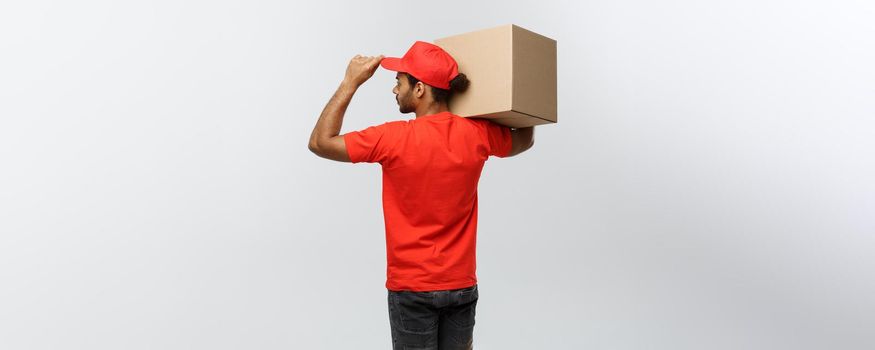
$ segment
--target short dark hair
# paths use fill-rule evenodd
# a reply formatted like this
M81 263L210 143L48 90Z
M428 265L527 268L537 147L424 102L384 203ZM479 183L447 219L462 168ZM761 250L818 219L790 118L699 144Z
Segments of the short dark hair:
M440 103L448 103L450 98L456 93L461 93L467 90L470 83L465 74L460 73L450 81L449 89L442 89L426 84L430 87L434 101ZM408 81L411 86L415 85L419 80L410 74L405 72Z

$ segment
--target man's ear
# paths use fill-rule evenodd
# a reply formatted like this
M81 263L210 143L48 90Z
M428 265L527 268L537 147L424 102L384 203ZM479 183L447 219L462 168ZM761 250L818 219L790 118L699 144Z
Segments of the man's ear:
M425 84L421 82L417 82L414 87L413 94L418 98L423 98L425 94L426 86Z

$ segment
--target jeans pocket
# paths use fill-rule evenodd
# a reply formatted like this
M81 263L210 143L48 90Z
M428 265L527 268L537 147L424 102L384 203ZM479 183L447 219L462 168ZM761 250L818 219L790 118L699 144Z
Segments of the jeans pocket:
M430 332L436 330L438 325L438 318L439 314L433 310L433 295L430 293L404 293L395 295L395 304L398 324L402 330L415 333Z
M473 299L472 301L464 303L449 310L444 316L452 323L452 325L461 329L466 329L474 326L475 322L477 300Z

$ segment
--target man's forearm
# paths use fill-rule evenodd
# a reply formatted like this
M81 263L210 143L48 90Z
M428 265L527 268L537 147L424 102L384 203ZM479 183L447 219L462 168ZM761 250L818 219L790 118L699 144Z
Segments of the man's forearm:
M343 119L346 110L352 98L358 87L356 84L344 80L338 88L323 110L311 134L310 141L310 145L314 146L318 145L319 141L339 135L342 127Z
M534 142L534 126L529 126L531 127L516 128L515 131L519 133L521 140L524 140L529 142L524 143L529 146Z

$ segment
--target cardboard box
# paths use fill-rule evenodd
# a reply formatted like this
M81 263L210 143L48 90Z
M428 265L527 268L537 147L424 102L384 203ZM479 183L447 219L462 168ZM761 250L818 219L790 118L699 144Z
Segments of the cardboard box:
M435 44L443 48L456 59L460 72L466 74L470 81L468 90L451 98L449 106L451 112L464 117L488 118L497 123L513 127L524 127L557 122L557 64L556 41L514 25L511 24L457 35L435 40Z

